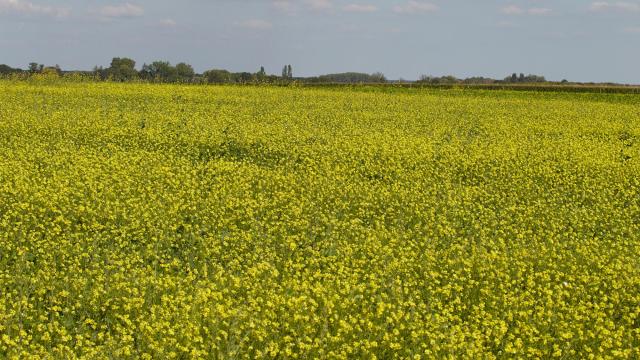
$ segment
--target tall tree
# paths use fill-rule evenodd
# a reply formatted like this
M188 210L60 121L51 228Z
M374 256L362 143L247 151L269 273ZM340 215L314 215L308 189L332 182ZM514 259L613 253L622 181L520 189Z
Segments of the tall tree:
M264 81L267 76L264 66L261 66L259 71L256 74L257 80L262 82L263 81Z
M145 64L142 69L141 74L145 79L154 81L165 82L174 82L178 80L177 72L176 68L172 66L169 62L165 61L155 61L150 64Z
M40 72L41 72L44 67L44 65L36 63L37 62L30 62L28 66L29 72L33 73Z
M109 68L107 70L108 76L112 76L113 80L120 81L126 81L134 79L139 75L135 69L135 61L129 58L113 58Z
M188 64L184 63L179 63L175 66L175 70L178 81L183 82L191 82L194 76L195 76L195 72L192 66Z

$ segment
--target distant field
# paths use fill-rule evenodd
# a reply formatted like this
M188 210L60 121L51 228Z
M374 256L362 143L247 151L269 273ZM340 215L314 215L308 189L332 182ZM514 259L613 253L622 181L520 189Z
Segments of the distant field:
M640 86L634 85L626 85L576 84L542 83L525 83L521 84L507 83L483 84L435 84L421 83L417 82L413 83L398 82L396 83L370 84L345 84L331 83L303 84L307 87L324 88L383 88L387 90L412 89L446 89L469 90L495 90L518 91L553 92L586 93L625 94L640 94Z
M0 358L181 358L230 359L277 358L378 359L463 358L640 358L640 95L511 91L409 89L396 92L368 89L150 85L94 83L37 85L0 80Z

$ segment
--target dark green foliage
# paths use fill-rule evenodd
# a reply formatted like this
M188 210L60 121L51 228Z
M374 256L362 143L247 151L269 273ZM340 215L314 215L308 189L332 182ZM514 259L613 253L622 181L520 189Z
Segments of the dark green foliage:
M179 63L175 66L177 79L181 82L189 82L194 78L195 74L195 72L192 66L183 62Z
M156 61L148 65L144 64L140 73L141 78L146 80L164 82L173 82L176 78L176 71L174 67L168 62L164 61Z
M116 81L128 81L136 79L138 77L138 73L135 69L135 61L129 58L113 58L109 68L106 71L107 76L111 78Z
M418 81L418 83L433 84L435 85L440 84L454 84L462 82L462 81L451 75L439 77L430 76L422 75Z
M229 71L225 70L217 69L213 69L204 72L204 77L207 83L232 83L232 75Z
M38 73L43 71L44 65L43 64L39 64L35 62L31 62L30 64L29 62L29 72L32 73Z
M387 81L385 77L382 73L378 73L370 74L354 72L346 72L348 73L343 73L322 75L317 77L313 77L305 79L304 81L310 83L384 83Z
M183 62L179 63L173 67L169 61L155 61L150 64L144 64L139 74L140 78L147 81L170 83L178 82L183 83L189 83L194 81L195 77L195 72L192 66Z
M18 73L22 72L22 70L17 68L13 68L5 64L0 64L0 74L5 75L14 73Z
M282 74L282 78L285 79L292 79L293 77L292 66L290 65L286 65L283 67Z
M531 74L525 76L523 72L518 75L514 73L510 76L505 78L503 82L514 83L539 83L546 82L546 80L544 76L537 75Z

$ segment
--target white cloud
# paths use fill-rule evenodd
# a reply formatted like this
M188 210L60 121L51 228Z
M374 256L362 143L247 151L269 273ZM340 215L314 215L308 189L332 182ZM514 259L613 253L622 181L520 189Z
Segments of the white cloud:
M597 1L590 4L589 10L595 12L615 11L632 12L640 12L640 3L630 2L615 2Z
M164 27L173 27L177 26L177 24L175 20L168 18L170 19L164 19L160 21L160 25Z
M102 7L99 11L99 14L104 17L109 18L137 17L144 15L144 9L140 6L129 3L123 3L125 4L106 6Z
M378 10L377 6L369 4L347 4L343 9L348 12L356 12L367 13L374 12Z
M264 20L258 19L252 19L248 20L237 23L238 26L249 29L256 30L267 30L273 28L273 24L270 22Z
M28 15L39 15L50 16L60 18L68 16L70 13L70 9L68 8L39 5L23 0L0 0L0 13Z
M418 1L414 0L411 0L406 3L402 5L396 5L393 9L394 12L401 14L409 14L420 13L433 12L439 9L437 5L427 2Z
M548 8L523 8L519 6L515 5L509 5L504 7L500 10L503 14L510 15L531 15L535 16L546 15L552 13L552 9Z
M333 3L329 0L306 0L307 5L312 9L315 10L328 10L332 8L333 8Z
M294 7L291 1L287 0L273 0L272 5L276 10L290 14L294 13L295 12Z
M590 5L589 10L596 12L602 11L608 9L609 5L609 3L605 2L594 2Z
M502 8L501 11L503 14L512 15L520 15L525 13L525 10L522 8L516 5L510 5Z
M530 8L526 10L529 15L547 15L552 13L552 9L548 8Z
M334 4L332 0L271 0L271 6L278 11L290 15L296 15L301 8L305 8L314 11L319 12L332 10L334 8Z
M640 33L640 26L636 27L628 27L624 29L625 32L630 33Z

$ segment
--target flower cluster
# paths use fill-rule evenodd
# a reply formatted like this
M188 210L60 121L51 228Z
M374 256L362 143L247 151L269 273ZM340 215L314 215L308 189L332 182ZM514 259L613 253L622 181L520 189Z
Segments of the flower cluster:
M544 93L470 90L351 90L261 87L227 87L94 83L36 84L0 81L0 258L0 358L246 359L263 358L301 359L562 358L640 358L640 116L637 95Z

